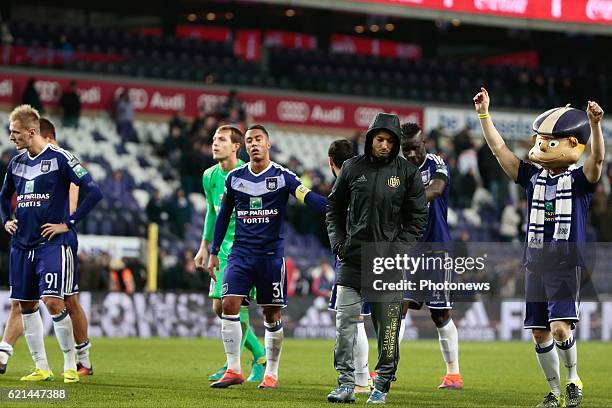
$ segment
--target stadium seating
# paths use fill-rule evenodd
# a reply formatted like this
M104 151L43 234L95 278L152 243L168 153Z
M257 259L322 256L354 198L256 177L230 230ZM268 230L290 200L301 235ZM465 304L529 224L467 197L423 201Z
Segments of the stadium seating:
M163 197L170 197L180 185L177 177L164 177L163 170L166 164L153 147L162 143L168 132L167 123L135 121L141 143L127 143L123 146L114 124L108 117L81 117L79 130L57 126L58 139L63 147L71 151L85 163L93 178L103 186L114 170L123 169L135 187L130 194L115 201L106 197L87 217L79 226L81 233L96 235L145 236L148 222L144 210L154 189L158 189ZM291 153L307 143L311 149L299 149L305 153L301 157L310 168L325 168L328 146L331 140L328 136L279 131L274 133L274 141L280 153L276 159L280 162L287 161ZM160 239L161 248L177 257L186 249L198 249L201 237L206 203L202 194L192 193L189 197L195 209L192 221L183 240L172 237L168 231L162 231ZM300 236L291 225L287 224L286 236L288 243L286 253L296 259L296 264L305 270L314 265L322 258L330 259L332 253L326 248L322 247L316 238ZM0 151L14 150L14 146L6 134L0 138ZM8 130L8 112L0 112L0 129Z
M176 169L171 169L167 159L159 156L155 147L163 142L168 132L168 124L158 122L136 121L135 126L141 143L122 143L112 120L108 116L81 117L79 130L58 126L57 132L60 144L77 155L84 162L94 178L103 186L110 178L114 170L123 169L132 188L130 193L118 200L112 200L107 197L97 206L80 226L81 233L100 235L145 236L148 222L144 210L154 189L160 191L162 197L170 197L180 186L179 177ZM336 137L322 134L278 129L271 129L272 141L275 147L274 161L285 164L299 151L299 158L305 170L316 170L327 177L328 183L333 178L327 168L327 148ZM500 240L498 210L486 204L479 204L477 208L457 209L450 208L448 218L453 240L460 240L466 231L471 242L496 242ZM322 246L314 236L299 235L291 224L286 223L286 254L294 258L298 267L303 270L317 264L320 259L332 257L329 249ZM201 237L206 203L201 193L191 193L189 198L195 210L184 240L177 239L164 229L161 235L161 248L178 257L185 249L198 249ZM13 150L14 146L6 135L0 137L0 151ZM8 112L0 112L0 129L8 129ZM589 236L595 241L594 231L589 227Z
M594 66L586 70L577 65L580 61L568 61L568 66L530 68L507 65L488 65L467 59L460 60L433 58L418 60L405 60L333 53L322 50L306 50L269 47L266 67L259 63L246 62L234 57L232 42L202 41L190 38L144 36L125 31L42 24L19 21L9 24L17 47L27 47L35 54L45 55L48 50L63 52L58 40L63 34L67 37L72 51L114 56L112 61L71 58L63 59L59 67L70 70L105 74L193 81L231 85L270 87L351 95L360 95L420 101L424 102L465 103L480 86L487 86L493 94L502 95L496 103L500 106L519 108L540 109L565 103L580 104L586 99L607 100L610 91L598 83L612 82L609 72L600 72L601 81L592 81ZM50 63L42 56L38 62L30 60L23 63L46 66Z

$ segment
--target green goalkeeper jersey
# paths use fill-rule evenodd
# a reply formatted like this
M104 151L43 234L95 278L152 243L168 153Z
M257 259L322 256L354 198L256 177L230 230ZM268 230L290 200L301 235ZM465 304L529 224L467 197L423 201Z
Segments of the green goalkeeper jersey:
M225 180L228 173L223 171L219 163L204 171L202 179L202 183L207 202L207 208L204 226L203 237L207 242L212 242L216 218L221 205L225 184ZM227 258L231 251L234 239L235 227L235 214L232 213L230 223L220 249L218 256L220 257ZM236 168L244 164L239 158Z

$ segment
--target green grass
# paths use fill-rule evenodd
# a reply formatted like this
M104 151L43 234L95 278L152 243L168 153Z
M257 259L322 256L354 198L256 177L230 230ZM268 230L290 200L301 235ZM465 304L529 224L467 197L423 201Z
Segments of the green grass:
M281 362L279 390L259 390L251 383L224 390L213 390L208 387L207 375L219 367L224 357L222 344L219 340L199 339L94 339L92 353L96 375L84 379L83 383L64 386L60 379L62 365L59 350L54 338L47 338L47 350L57 381L30 386L44 388L65 388L69 390L68 401L32 404L27 402L11 403L0 401L0 406L13 406L17 407L54 405L64 407L242 407L259 408L297 406L328 407L325 397L336 381L332 355L333 341L286 339ZM467 342L460 345L460 361L465 388L461 391L441 391L436 389L444 370L437 341L404 341L401 346L401 357L397 377L388 399L388 405L419 407L502 407L535 406L547 392L547 387L535 358L532 345L526 342ZM612 406L610 384L612 344L592 342L579 344L579 370L585 385L584 407L599 407ZM6 396L6 389L25 387L18 379L30 369L32 364L24 342L21 338L5 375L0 377L0 388ZM375 348L372 342L370 361L374 362ZM365 404L366 397L359 395L357 404Z

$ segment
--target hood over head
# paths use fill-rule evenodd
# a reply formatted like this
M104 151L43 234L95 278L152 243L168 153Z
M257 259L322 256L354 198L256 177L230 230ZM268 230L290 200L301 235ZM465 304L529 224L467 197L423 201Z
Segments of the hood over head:
M367 157L372 157L372 151L373 137L377 132L382 130L388 132L393 138L394 144L388 160L390 161L396 158L399 154L400 149L401 133L400 121L398 115L383 112L379 112L371 123L366 133L364 152Z

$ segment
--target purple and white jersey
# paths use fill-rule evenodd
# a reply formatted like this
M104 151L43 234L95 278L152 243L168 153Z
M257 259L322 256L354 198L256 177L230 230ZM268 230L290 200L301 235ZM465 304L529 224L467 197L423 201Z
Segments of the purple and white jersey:
M572 184L572 203L571 220L567 221L570 225L570 232L567 242L576 244L568 245L565 253L546 254L542 255L539 250L531 249L526 244L523 262L527 268L542 269L556 268L558 264L570 262L584 267L585 257L582 244L588 241L586 232L588 219L588 213L593 192L597 186L587 180L582 167L578 167L571 170ZM546 181L544 205L545 209L544 222L544 243L552 243L555 226L555 201L557 185L562 174L556 175L549 175ZM527 216L531 213L536 180L543 169L533 164L521 161L519 167L516 183L522 186L525 190L528 201ZM553 251L557 244L545 247ZM577 257L568 256L573 254ZM551 262L552 258L556 262Z
M270 162L269 166L258 174L253 173L248 162L228 173L225 184L225 200L228 205L232 204L235 209L235 235L231 254L237 256L256 257L269 256L282 257L284 253L284 216L287 203L290 194L301 194L295 189L306 189L301 184L300 180L294 173L274 162Z
M70 216L69 211L69 187L71 182L80 186L93 185L99 191L88 172L81 165L78 159L68 152L49 143L36 157L30 157L28 152L21 153L10 160L1 193L2 199L2 214L3 222L7 221L10 215L10 199L13 193L17 193L17 204L14 217L18 220L18 229L12 239L12 245L17 248L25 250L33 249L46 245L76 245L76 233L59 234L50 241L41 235L41 226L47 223L59 224L64 223L72 229L82 211ZM92 205L87 205L86 213L101 197L101 193L93 199Z
M448 199L450 187L450 172L444 160L439 156L428 153L425 159L419 168L424 187L427 188L431 183L433 179L438 178L446 181L446 185L442 194L434 200L428 203L429 210L427 227L421 239L421 242L450 242L451 240L449 228L447 223L448 203Z

